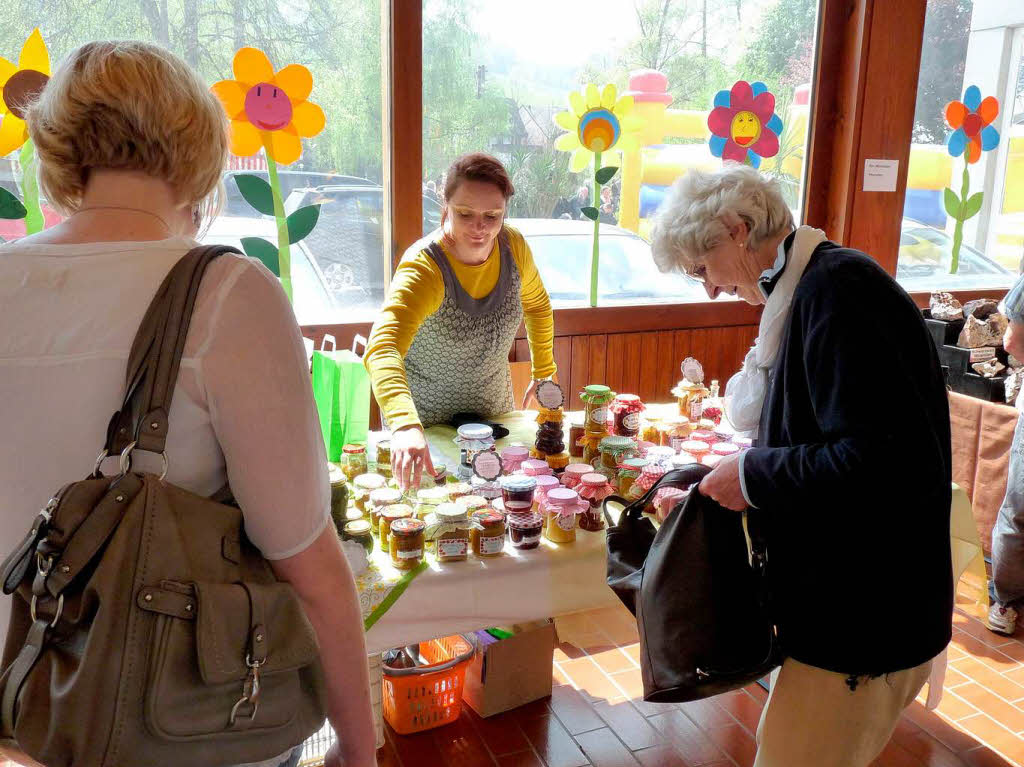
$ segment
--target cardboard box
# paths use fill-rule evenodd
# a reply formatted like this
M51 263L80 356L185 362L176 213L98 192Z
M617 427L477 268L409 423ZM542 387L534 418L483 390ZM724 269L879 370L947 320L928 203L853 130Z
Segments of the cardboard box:
M552 622L548 620L519 628L513 636L482 648L475 656L466 674L463 698L481 717L489 717L552 695L553 650L555 643L555 630Z

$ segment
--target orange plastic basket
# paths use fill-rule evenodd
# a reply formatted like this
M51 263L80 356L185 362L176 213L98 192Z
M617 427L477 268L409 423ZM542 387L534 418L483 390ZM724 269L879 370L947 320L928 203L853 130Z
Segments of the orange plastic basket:
M456 635L421 643L418 651L428 665L405 669L398 669L383 665L382 701L384 718L397 733L405 735L424 731L454 722L461 714L463 689L466 671L475 652L475 646L464 637Z

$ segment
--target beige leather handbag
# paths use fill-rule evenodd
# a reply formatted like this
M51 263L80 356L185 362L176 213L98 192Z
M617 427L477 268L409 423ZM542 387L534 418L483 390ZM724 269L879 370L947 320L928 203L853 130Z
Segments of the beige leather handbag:
M12 619L4 650L0 680L0 739L48 767L229 765L268 759L295 746L320 728L325 718L326 694L315 635L291 586L276 579L267 561L245 536L242 515L236 507L187 492L154 475L131 471L133 450L163 454L171 401L191 316L202 275L210 261L231 248L203 247L191 251L170 271L145 315L131 351L124 404L111 422L104 451L91 477L64 486L37 516L27 536L3 563L0 585L13 599ZM120 473L113 478L100 474L102 458L120 454Z

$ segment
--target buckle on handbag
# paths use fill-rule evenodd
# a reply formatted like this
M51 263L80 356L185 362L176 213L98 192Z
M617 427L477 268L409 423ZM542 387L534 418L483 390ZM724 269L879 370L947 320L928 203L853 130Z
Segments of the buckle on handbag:
M258 710L261 687L259 668L266 662L253 661L247 652L246 659L246 665L250 669L243 684L242 696L234 705L230 715L229 726L233 727L244 704L251 704L252 708L248 715L250 721L254 719Z

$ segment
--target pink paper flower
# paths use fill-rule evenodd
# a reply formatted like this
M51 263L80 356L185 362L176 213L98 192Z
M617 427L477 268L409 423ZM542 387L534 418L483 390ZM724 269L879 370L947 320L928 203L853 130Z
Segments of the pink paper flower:
M719 91L714 100L714 107L708 118L708 126L712 134L709 144L713 155L727 161L745 162L757 168L763 158L775 156L779 150L779 139L783 126L782 120L774 112L776 99L763 83L757 82L751 84L745 81L737 81L730 91Z

